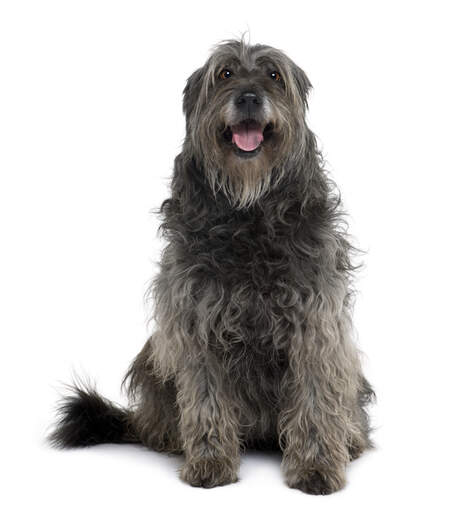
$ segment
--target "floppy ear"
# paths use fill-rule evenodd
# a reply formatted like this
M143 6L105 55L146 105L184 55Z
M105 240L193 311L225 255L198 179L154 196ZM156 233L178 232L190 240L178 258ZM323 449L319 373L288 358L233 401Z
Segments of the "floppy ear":
M292 72L296 85L298 91L300 96L306 107L308 107L308 102L307 100L308 94L312 86L306 74L301 68L294 64L292 67Z
M185 87L183 93L183 111L186 117L189 117L194 108L200 94L201 90L204 72L204 67L195 71L188 79Z

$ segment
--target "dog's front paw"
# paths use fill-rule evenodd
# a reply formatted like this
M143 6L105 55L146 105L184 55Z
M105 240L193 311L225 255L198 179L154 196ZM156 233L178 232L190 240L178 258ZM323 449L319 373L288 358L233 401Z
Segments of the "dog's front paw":
M337 491L343 488L345 484L345 479L343 475L338 472L329 472L314 470L307 470L293 475L289 474L287 477L287 484L292 488L298 489L308 494L317 495L327 495Z
M210 457L186 461L180 472L180 476L182 480L193 486L198 487L210 488L225 485L236 482L238 480L236 468L237 464L223 459Z

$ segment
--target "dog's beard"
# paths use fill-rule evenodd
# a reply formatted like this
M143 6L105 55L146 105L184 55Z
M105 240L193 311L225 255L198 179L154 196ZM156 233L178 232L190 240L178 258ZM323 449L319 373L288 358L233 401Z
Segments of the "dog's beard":
M205 143L202 149L204 171L212 190L214 194L223 193L227 198L233 207L239 209L248 208L263 196L272 188L281 176L280 168L282 168L279 149L280 143L276 141L277 147L269 146L267 141L259 147L254 148L253 151L259 151L254 155L239 155L238 148L242 149L240 145L244 143L245 148L248 141L240 141L240 144L235 144L235 130L230 135L230 139L226 141L225 136L218 132L210 134L203 139ZM207 148L205 144L209 141L213 142Z
M262 146L259 152L253 156L239 156L237 148L218 137L213 144L209 147L209 151L204 150L203 161L204 171L211 188L215 194L222 193L226 196L232 206L238 209L248 208L267 193L277 182L281 176L280 170L282 167L280 158L273 148Z
M241 160L234 155L228 155L226 159L227 163L221 166L215 166L210 168L207 173L210 184L214 192L223 191L233 206L240 209L249 207L266 193L271 187L273 180L273 169L269 166L264 165L264 160L258 156L251 160L246 162Z

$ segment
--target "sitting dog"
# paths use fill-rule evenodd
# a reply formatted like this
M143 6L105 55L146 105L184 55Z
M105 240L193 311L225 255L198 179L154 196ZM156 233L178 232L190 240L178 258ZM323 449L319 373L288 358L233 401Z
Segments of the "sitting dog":
M358 350L353 344L351 318L352 247L347 238L340 201L334 185L325 172L315 139L305 121L310 83L304 72L280 51L265 45L249 45L242 41L227 41L216 47L205 65L191 75L184 90L183 108L186 118L186 136L181 153L175 159L170 198L161 205L162 228L167 244L162 256L160 271L152 284L155 330L131 366L125 379L130 399L129 408L122 408L99 396L91 387L79 387L59 405L60 418L50 440L59 447L84 446L107 442L138 442L156 451L185 454L180 478L194 486L212 487L236 482L242 448L282 449L286 484L312 494L329 494L345 486L345 466L370 446L367 407L374 393L362 373Z

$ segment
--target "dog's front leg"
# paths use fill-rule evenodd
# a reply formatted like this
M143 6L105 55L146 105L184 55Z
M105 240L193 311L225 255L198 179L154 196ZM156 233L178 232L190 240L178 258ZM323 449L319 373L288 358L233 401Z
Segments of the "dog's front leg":
M346 340L346 333L342 323L338 320L327 324L327 329L320 332L319 321L302 335L297 335L292 342L289 355L289 368L283 383L283 405L279 421L280 439L284 453L283 460L283 468L288 485L311 494L329 494L342 488L345 484L345 468L350 459L348 447L349 439L358 434L353 419L353 405L356 401L356 393L358 378L356 355L351 346Z
M181 470L181 478L192 486L204 487L209 488L236 482L239 463L239 448L238 425L235 417L233 401L229 398L228 385L228 377L214 357L205 355L189 362L179 373L177 377L177 383L178 393L177 398L180 411L180 430L185 456L185 462Z

